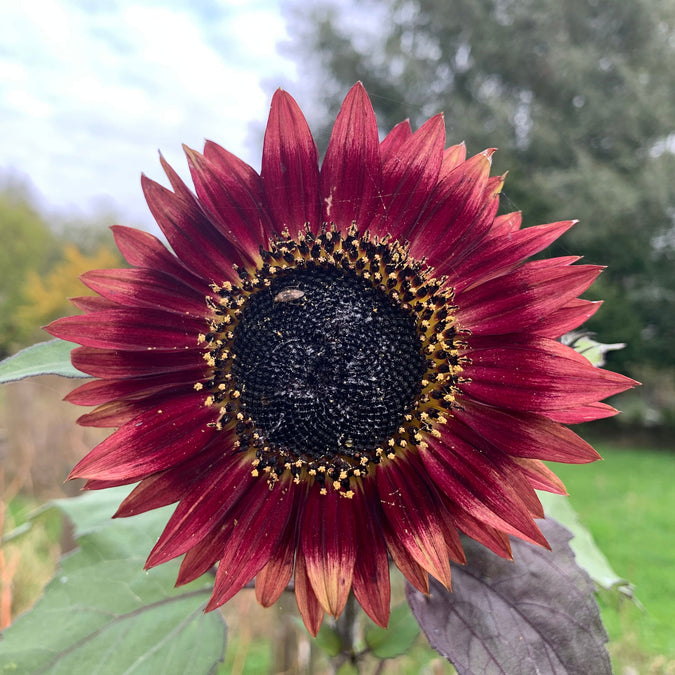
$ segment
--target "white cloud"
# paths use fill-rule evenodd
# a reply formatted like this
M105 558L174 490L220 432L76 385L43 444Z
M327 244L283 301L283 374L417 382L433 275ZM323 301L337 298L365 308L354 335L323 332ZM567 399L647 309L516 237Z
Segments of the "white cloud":
M215 140L253 164L259 165L259 147L250 147L249 122L264 122L269 103L259 84L261 78L293 77L294 66L276 54L276 43L285 38L285 27L275 0L212 3L207 14L187 0L170 2L115 0L82 3L78 0L34 0L4 8L0 36L0 117L3 121L3 140L0 149L0 169L29 175L48 206L61 211L76 206L85 213L102 200L109 202L134 224L151 224L140 193L139 178L141 170L158 179L157 149L185 175L181 143L200 148L205 137Z

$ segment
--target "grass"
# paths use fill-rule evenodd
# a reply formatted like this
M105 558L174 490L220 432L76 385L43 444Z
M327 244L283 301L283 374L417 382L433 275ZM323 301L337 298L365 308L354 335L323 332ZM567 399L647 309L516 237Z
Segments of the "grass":
M555 471L565 482L573 505L618 574L634 584L636 595L644 609L628 603L601 602L603 617L611 639L611 650L618 673L629 672L672 675L675 671L675 544L672 537L675 526L675 491L672 486L675 475L675 454L667 451L598 447L605 461L585 466L569 466L555 465Z

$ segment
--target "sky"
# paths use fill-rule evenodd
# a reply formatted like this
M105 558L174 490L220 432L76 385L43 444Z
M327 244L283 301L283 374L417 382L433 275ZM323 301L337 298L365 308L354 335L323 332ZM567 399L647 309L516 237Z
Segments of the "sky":
M154 229L140 189L140 173L164 181L158 158L158 150L187 178L181 143L200 150L206 138L217 142L258 168L260 161L261 132L269 110L269 93L277 83L292 82L296 75L294 64L277 53L278 44L288 39L278 0L75 0L32 0L28 2L3 3L0 12L0 185L13 175L29 182L41 208L49 215L85 218L112 211L125 224Z

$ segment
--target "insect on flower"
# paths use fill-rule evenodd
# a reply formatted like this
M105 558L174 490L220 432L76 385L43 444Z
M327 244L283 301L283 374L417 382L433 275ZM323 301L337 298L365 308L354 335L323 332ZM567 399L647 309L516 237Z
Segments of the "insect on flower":
M305 296L305 292L298 288L287 288L277 293L274 297L274 302L281 303L291 302L292 301L301 299Z

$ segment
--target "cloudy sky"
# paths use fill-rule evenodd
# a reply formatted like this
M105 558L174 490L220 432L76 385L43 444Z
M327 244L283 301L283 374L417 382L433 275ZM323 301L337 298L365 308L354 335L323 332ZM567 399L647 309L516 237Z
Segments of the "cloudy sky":
M248 122L264 123L270 103L261 86L261 82L293 82L295 66L277 53L277 45L287 38L278 0L86 0L33 0L19 3L3 2L0 12L0 181L13 174L29 179L45 211L61 215L73 213L86 218L99 210L114 210L126 224L150 227L151 221L140 192L140 172L161 179L157 153L159 149L185 175L181 143L200 149L206 137L214 140L259 167L259 138Z

